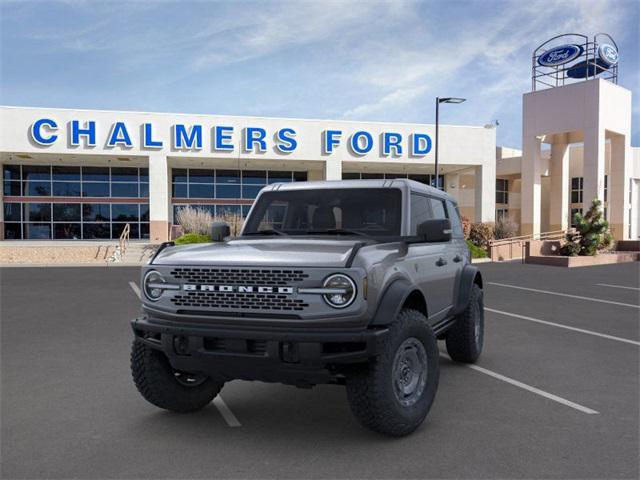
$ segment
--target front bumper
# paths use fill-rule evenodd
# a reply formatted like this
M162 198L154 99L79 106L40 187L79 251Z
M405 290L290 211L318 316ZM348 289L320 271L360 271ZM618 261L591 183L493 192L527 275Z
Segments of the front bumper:
M333 383L339 380L345 365L366 362L380 352L384 338L388 332L387 328L371 329L308 329L296 331L290 328L242 327L231 327L227 325L190 325L142 316L131 321L136 339L164 353L174 369L193 373L198 372L227 381L234 379L257 380L305 386L322 383Z

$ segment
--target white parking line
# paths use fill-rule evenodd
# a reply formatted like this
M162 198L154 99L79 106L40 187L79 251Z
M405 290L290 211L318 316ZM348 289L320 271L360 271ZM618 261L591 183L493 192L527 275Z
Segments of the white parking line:
M582 333L596 336L612 340L630 344L640 346L640 342L605 334L556 323L521 315L485 307L485 311L487 311L524 320L565 329Z
M627 289L631 290L640 291L640 288L636 287L632 287L619 285L610 284L600 283L595 284L598 286L602 286L614 288Z
M607 300L581 296L562 293L544 290L512 285L492 282L487 282L492 285L528 291L571 298L573 298L595 302L610 304L640 309L640 305L629 304Z
M130 280L129 284L132 289L138 298L139 299L141 299L141 293L140 289L135 282L131 281Z
M230 428L231 427L240 427L241 424L236 417L231 411L219 394L213 401L214 404Z
M473 364L464 364L464 366L502 381L535 394L551 400L589 415L599 414L599 412L550 393L503 375ZM448 355L441 353L440 355L446 358L451 359Z

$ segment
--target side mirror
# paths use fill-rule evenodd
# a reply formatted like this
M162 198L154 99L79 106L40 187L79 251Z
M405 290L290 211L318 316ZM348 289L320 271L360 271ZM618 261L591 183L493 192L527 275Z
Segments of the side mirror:
M418 225L416 234L426 242L446 242L451 240L451 223L449 219L434 219L425 221Z
M227 223L223 222L213 222L211 226L211 237L213 242L222 242L226 237L230 236L230 227Z

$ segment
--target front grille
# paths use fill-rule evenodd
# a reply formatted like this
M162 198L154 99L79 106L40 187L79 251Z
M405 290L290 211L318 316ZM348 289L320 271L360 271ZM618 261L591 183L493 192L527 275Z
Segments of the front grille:
M303 270L277 269L244 269L222 268L204 268L180 267L171 271L171 276L186 283L224 284L225 285L251 285L278 286L286 286L296 282L300 282L309 277Z
M300 299L289 298L287 295L272 294L236 293L206 292L194 291L196 292L185 292L175 295L171 300L173 304L179 307L195 307L229 309L247 309L267 311L271 310L286 311L301 311L310 305Z

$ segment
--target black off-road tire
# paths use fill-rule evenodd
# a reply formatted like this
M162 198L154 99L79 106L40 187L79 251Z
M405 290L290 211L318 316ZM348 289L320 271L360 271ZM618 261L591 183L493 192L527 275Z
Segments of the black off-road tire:
M131 355L131 369L134 382L138 390L146 400L157 407L178 413L186 413L198 411L208 405L217 395L223 387L224 382L216 382L209 378L202 378L194 384L188 386L178 381L176 377L176 373L163 353L150 347L142 342L134 340Z
M402 436L410 434L420 426L431 408L438 387L439 377L439 355L436 339L424 315L418 311L410 309L403 309L391 325L390 330L384 341L384 348L378 357L366 365L356 367L346 378L347 395L352 412L362 425L374 431L391 436ZM419 396L416 391L415 404L403 405L396 392L396 384L394 380L394 363L401 347L408 344L421 349L417 342L422 345L426 360L422 368L426 373L425 384Z
M470 293L469 303L463 312L459 314L453 327L447 332L446 339L446 345L447 351L452 360L463 363L475 363L478 359L482 351L484 338L484 316L483 293L482 289L476 284L474 284Z

